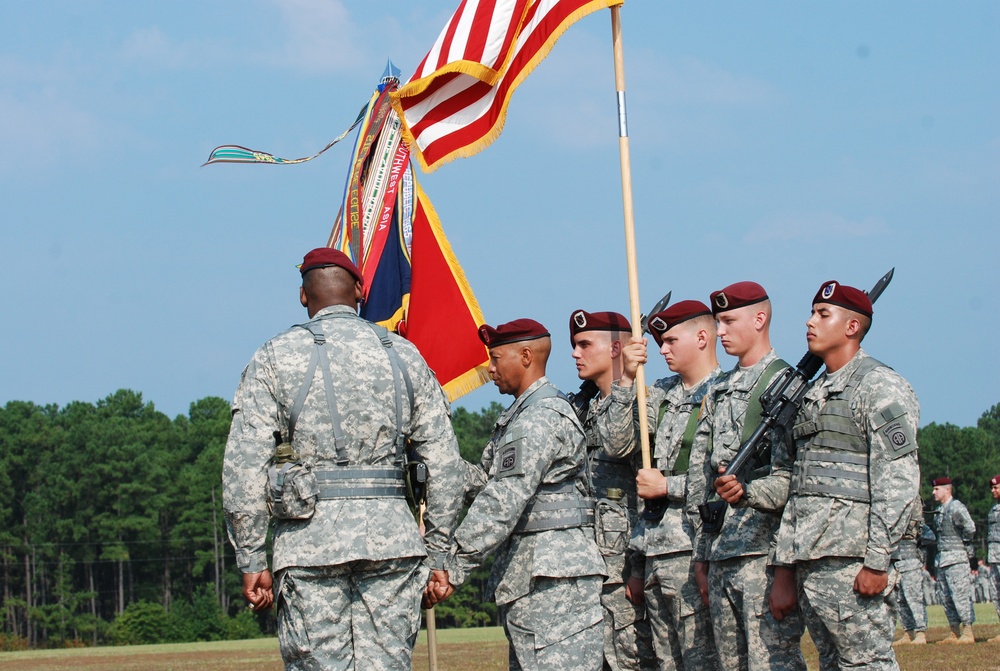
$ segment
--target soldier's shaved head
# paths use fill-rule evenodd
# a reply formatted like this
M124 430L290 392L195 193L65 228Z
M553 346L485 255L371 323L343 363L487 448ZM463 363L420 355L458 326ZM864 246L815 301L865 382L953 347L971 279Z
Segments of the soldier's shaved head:
M300 300L303 306L307 308L310 318L325 307L335 305L347 305L355 308L363 296L362 284L347 270L337 266L329 266L310 270L303 275L300 293Z

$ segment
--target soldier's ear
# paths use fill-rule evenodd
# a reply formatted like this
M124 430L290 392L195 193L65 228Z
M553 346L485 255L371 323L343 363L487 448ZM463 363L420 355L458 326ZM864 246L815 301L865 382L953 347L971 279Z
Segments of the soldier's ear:
M708 346L709 342L709 337L706 329L702 328L696 332L696 336L697 342L699 349L704 349Z
M534 353L530 347L525 346L520 349L520 357L522 366L526 368L530 367L534 358Z
M308 307L308 302L304 287L300 286L300 302L303 307Z
M611 342L611 354L612 358L616 358L620 355L622 348L622 342L616 339Z

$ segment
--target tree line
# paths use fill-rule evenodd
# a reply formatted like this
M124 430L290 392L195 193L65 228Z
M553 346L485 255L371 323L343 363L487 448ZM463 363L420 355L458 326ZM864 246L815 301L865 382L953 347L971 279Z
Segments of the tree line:
M11 400L0 411L0 648L170 642L245 638L274 633L273 614L255 615L245 608L240 594L241 580L224 528L221 501L221 464L230 421L229 402L211 396L192 403L187 414L170 419L135 391L120 390L96 403L74 402L63 407ZM976 538L985 539L985 517L992 503L987 480L1000 471L1000 404L983 414L975 427L930 424L918 432L923 479L921 490L928 511L935 507L930 495L930 478L950 474L958 495L981 526ZM455 596L437 608L437 622L445 628L496 624L496 605L483 602L489 566L477 570ZM455 407L453 423L464 459L477 462L503 406L495 402L477 412Z

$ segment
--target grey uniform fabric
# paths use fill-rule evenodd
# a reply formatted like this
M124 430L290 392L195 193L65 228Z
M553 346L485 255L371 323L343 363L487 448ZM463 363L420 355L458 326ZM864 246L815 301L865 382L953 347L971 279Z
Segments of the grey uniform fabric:
M821 668L898 669L892 646L893 624L886 597L896 584L891 567L891 557L910 519L920 480L916 436L920 408L912 388L899 374L873 360L861 349L844 367L832 374L824 372L813 384L806 395L795 426L796 472L777 538L775 563L796 568L799 588L799 604L820 654ZM884 593L866 599L853 591L853 581L862 567L890 573ZM831 430L815 432L815 427L833 424L841 431L841 439L830 438ZM842 457L846 448L858 448L857 457ZM847 489L847 494L836 494L840 487Z
M621 458L612 456L604 449L597 426L597 418L602 402L606 404L608 400L597 397L591 400L583 424L587 442L589 471L595 496L598 500L595 535L598 547L604 560L607 576L602 587L601 602L604 609L604 667L606 671L635 671L655 668L652 636L645 605L632 603L626 596L626 584L633 571L633 563L640 567L643 563L642 556L629 548L630 535L638 520L638 502L635 476L638 465L636 455Z
M913 505L910 519L896 549L892 555L892 566L898 573L898 581L893 592L893 601L904 631L925 631L927 627L927 616L923 588L923 571L926 559L924 551L920 545L924 526L922 504L918 498Z
M455 532L453 554L449 566L452 583L459 586L470 571L496 553L486 596L496 601L510 645L511 669L600 669L603 645L603 610L599 599L606 567L594 539L593 527L568 523L564 527L525 533L517 531L525 519L540 520L564 518L575 502L589 500L584 432L574 411L565 399L554 395L554 387L543 377L528 387L498 419L491 439L485 448L479 465L469 468L466 488L476 496L463 522ZM537 510L539 501L569 506L562 509ZM543 398L530 399L537 391Z
M965 505L953 497L939 509L937 517L938 551L936 560L937 578L942 590L942 601L949 623L953 625L974 623L973 588L970 572L969 558L965 544L971 541L975 534L975 525Z
M988 533L987 537L988 549L987 559L989 566L989 573L991 585L991 597L1000 618L1000 502L991 508L988 515Z
M656 381L647 394L647 423L653 433L651 444L656 467L667 477L668 506L660 521L640 519L630 544L634 551L645 557L644 567L637 567L635 575L643 579L645 597L659 669L716 669L716 656L708 610L702 601L693 576L692 556L694 531L700 522L696 507L688 505L687 489L689 455L684 455L682 445L692 414L696 420L705 392L721 372L718 368L692 389L685 389L678 375ZM634 387L623 388L613 384L611 395L603 401L598 414L598 427L607 450L615 455L634 456L640 452Z
M443 391L413 345L390 333L390 342L409 374L413 391L412 407L403 389L403 430L416 457L428 464L426 538L421 536L404 497L320 499L310 520L271 520L265 499L268 466L275 449L274 431L287 437L290 411L301 390L314 348L313 334L295 326L269 340L254 355L243 374L233 402L233 416L223 464L223 499L227 528L241 571L252 574L267 569L265 543L270 522L274 523L273 558L281 651L288 669L350 669L356 656L364 656L369 669L410 669L410 654L419 626L419 601L428 573L425 557L442 566L462 502L461 462ZM387 352L373 328L348 306L332 306L319 311L313 319L325 334L330 378L351 466L394 466L397 461L394 377ZM318 365L299 415L293 441L303 463L315 471L335 472L339 466L322 371ZM380 608L368 608L374 595L379 598Z
M695 560L709 562L709 597L711 617L720 668L727 670L784 669L800 671L806 668L799 644L804 627L800 613L796 610L780 621L771 616L767 595L773 578L768 559L788 493L791 462L785 441L777 440L771 446L771 460L746 485L744 499L734 506L727 506L720 531L712 534L699 529L695 543ZM754 387L777 356L772 350L754 365L744 368L738 366L720 377L707 392L698 425L692 452L688 483L689 502L695 507L715 496L714 488L710 486L722 465L729 464L741 445L746 416Z

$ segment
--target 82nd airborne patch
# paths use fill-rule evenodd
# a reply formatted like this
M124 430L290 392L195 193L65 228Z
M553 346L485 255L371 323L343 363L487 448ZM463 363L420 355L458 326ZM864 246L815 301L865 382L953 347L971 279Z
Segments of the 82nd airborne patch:
M501 478L516 475L523 475L523 471L520 448L522 444L522 440L515 440L501 447L499 454L497 472L497 478Z
M915 448L915 442L910 435L908 427L902 421L894 420L881 428L881 431L891 448L895 456L901 456L910 452Z

